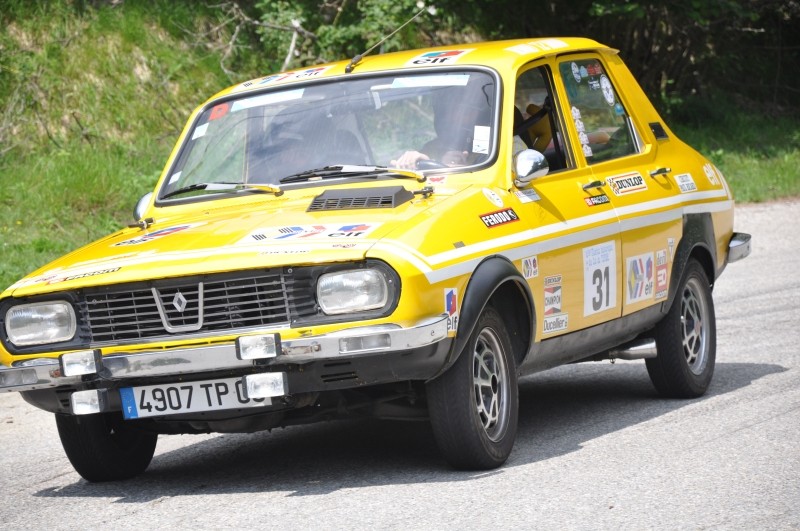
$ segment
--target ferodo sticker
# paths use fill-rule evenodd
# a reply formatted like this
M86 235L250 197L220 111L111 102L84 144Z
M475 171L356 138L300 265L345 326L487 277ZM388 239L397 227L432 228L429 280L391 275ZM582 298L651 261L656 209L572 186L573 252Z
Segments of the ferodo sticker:
M626 303L629 304L652 299L654 294L654 267L653 252L631 257L626 260L627 281L626 282Z
M448 334L457 330L459 313L458 302L458 292L457 288L449 288L444 290L444 301L445 311L447 315L447 328Z
M630 193L640 192L648 189L645 179L637 172L629 173L606 178L606 180L615 195L620 196L626 195Z
M486 227L490 228L509 223L519 221L519 217L513 209L509 208L481 215L480 218Z
M590 207L609 203L610 201L607 195L601 193L601 194L594 196L584 197L585 204Z
M475 49L455 49L457 50L434 51L421 54L413 58L404 65L406 66L419 66L436 65L451 64L456 62Z

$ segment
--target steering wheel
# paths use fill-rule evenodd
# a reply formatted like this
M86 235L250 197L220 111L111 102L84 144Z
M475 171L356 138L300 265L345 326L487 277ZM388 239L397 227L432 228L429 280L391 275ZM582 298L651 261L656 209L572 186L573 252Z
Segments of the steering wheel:
M415 165L417 170L428 170L439 169L448 167L447 165L435 160L429 159L421 159L416 161Z

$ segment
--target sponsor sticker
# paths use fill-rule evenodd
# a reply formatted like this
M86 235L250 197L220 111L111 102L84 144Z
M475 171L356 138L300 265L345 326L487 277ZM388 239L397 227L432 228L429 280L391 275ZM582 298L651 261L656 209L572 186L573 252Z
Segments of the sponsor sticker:
M458 292L457 288L448 288L444 290L444 299L445 311L447 315L447 328L448 334L457 330L459 313L458 302Z
M568 314L556 314L558 315L546 316L543 319L543 333L547 334L565 330L568 328Z
M626 303L629 304L652 299L654 294L654 268L653 253L646 253L638 256L631 257L626 260L627 281L626 284Z
M714 186L719 186L720 182L717 176L717 174L712 164L708 163L703 166L703 171L710 184Z
M549 316L559 314L562 312L562 285L553 285L544 287L544 315Z
M684 173L686 174L675 175L675 179L681 193L693 192L697 190L697 187L690 173Z
M198 225L199 224L189 224L172 227L170 227L158 230L151 233L139 236L113 244L114 247L123 246L138 245L176 233Z
M490 228L509 223L518 221L519 217L512 208L505 209L481 215L479 217L486 227Z
M275 227L255 230L237 243L241 245L248 245L260 242L265 242L277 240L293 240L307 238L332 239L357 238L366 236L378 227L380 223L357 223L345 225L310 225Z
M551 276L545 277L544 281L544 285L545 287L557 285L560 285L562 281L562 275L553 275Z
M413 58L406 63L405 66L419 66L436 65L451 64L456 62L475 49L456 49L454 50L434 51L421 54Z
M655 292L655 300L666 298L668 291L668 278L667 251L664 249L656 252Z
M633 172L625 174L606 178L606 180L615 195L622 196L632 193L639 192L647 190L647 184L643 177L637 172Z
M259 85L272 84L284 81L299 80L317 77L332 67L330 66L326 66L295 71L271 75L263 78L255 82L255 85Z
M598 194L600 195L585 197L584 200L586 205L590 207L609 203L610 201L607 195L603 194Z
M209 117L209 122L220 118L226 115L231 107L228 102L219 104L212 108Z
M539 201L541 198L535 190L531 189L526 189L522 190L515 190L514 195L518 198L521 203L527 203Z
M617 291L616 280L616 254L614 241L609 241L583 249L584 285L584 317L616 307L616 295Z
M605 100L609 106L614 106L616 102L614 90L609 79L605 75L601 75L600 80L600 86Z
M538 256L530 256L532 257L522 258L522 270L524 278L527 279L538 277L539 272L538 263Z

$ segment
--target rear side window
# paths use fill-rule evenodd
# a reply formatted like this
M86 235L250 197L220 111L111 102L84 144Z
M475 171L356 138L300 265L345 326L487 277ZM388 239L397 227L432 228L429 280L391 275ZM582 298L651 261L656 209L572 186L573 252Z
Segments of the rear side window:
M578 133L581 149L588 163L592 164L625 156L639 152L631 121L625 108L619 98L616 90L599 60L589 58L568 60L559 64L560 73L568 95L571 115Z

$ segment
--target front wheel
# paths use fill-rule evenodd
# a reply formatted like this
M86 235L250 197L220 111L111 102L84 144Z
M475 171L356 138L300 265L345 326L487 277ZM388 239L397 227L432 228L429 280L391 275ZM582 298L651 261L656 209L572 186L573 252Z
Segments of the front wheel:
M129 479L142 473L148 466L154 454L157 440L157 434L136 429L125 422L119 413L105 413L79 416L56 414L56 422L62 445L68 458L77 472L86 480L92 482L99 482Z
M506 461L512 449L516 435L518 418L518 395L516 369L508 334L500 315L491 307L487 307L482 314L465 348L454 365L442 375L427 384L428 407L435 438L445 459L453 466L460 469L484 470L498 467Z
M692 259L688 263L683 275L675 300L667 315L656 325L655 336L658 356L646 360L647 370L652 382L661 395L673 398L694 398L703 395L709 387L715 367L716 341L715 315L709 279L698 261Z

